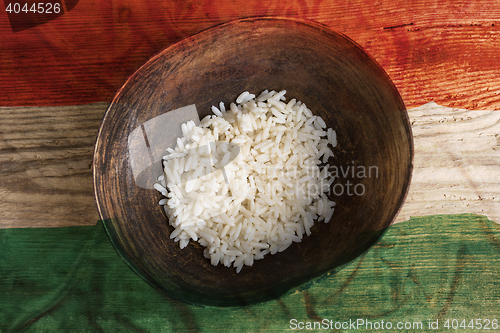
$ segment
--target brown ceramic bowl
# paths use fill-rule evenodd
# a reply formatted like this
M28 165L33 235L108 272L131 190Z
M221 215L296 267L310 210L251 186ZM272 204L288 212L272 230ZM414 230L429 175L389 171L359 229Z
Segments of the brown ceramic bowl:
M169 47L151 59L127 80L109 107L103 120L95 147L94 168L95 195L100 216L116 249L134 271L152 285L173 297L191 303L221 306L242 305L276 298L301 284L357 257L373 245L391 223L404 201L411 177L413 153L411 128L404 104L396 88L382 68L355 42L321 24L281 18L251 18L228 23L200 33ZM146 144L131 147L131 137L140 129L148 131L144 126L148 121L169 111L194 104L201 118L210 113L210 106L222 101L229 105L244 90L257 94L266 89L287 90L287 99L295 98L303 102L337 131L338 141L334 162L340 174L329 195L337 203L334 216L330 224L316 223L310 235L281 253L270 255L237 273L234 268L212 265L203 255L203 248L194 241L183 250L168 237L172 231L162 208L158 205L161 195L157 190L140 187L132 169L132 153ZM159 130L166 141L174 134Z

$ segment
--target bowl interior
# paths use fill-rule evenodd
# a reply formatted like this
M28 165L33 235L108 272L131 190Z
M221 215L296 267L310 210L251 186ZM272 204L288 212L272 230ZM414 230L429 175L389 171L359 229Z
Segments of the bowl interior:
M247 304L278 297L290 289L353 259L368 249L391 223L404 200L411 176L413 151L411 130L403 102L395 87L381 67L354 42L320 24L277 18L254 18L236 21L211 29L184 40L158 54L131 76L116 96L106 113L96 143L94 162L94 185L98 210L115 247L133 269L147 281L173 297L187 302L223 306ZM235 269L212 265L203 256L203 248L194 242L182 250L168 237L172 232L162 208L158 205L161 195L155 190L138 187L134 177L128 145L129 135L144 123L169 111L194 104L201 118L211 113L209 107L223 101L227 105L245 90L257 94L264 90L287 90L287 100L294 98L303 102L337 132L338 141L332 166L338 177L328 196L337 203L331 223L316 222L311 235L281 253L270 255L237 273ZM173 134L164 131L165 140Z

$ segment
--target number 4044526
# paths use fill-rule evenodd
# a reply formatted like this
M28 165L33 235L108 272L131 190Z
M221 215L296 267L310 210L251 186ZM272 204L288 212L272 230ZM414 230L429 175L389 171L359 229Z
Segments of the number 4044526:
M496 330L500 328L499 323L497 319L472 319L468 320L464 319L463 320L455 319L447 319L444 324L444 327L448 329L455 329L453 330L462 329L473 329L492 330Z
M40 14L44 13L47 14L51 14L55 13L56 14L61 12L61 7L60 3L35 3L28 5L27 3L21 4L23 3L8 3L7 8L6 6L6 11L10 13L36 13Z

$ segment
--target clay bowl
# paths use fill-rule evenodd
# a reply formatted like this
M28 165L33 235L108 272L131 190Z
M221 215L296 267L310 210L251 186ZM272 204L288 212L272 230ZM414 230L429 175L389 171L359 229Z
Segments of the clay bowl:
M412 137L408 116L403 102L396 88L379 64L352 40L320 24L280 18L251 18L228 23L200 33L167 48L151 59L131 76L115 97L104 117L96 142L93 173L97 206L113 245L133 270L153 286L174 298L190 303L220 306L244 305L275 298L304 283L356 258L374 244L392 222L403 203L411 178L413 154ZM174 228L169 226L164 211L158 204L161 194L155 190L139 186L138 176L134 172L132 163L144 163L148 158L131 157L135 150L146 149L147 143L132 144L134 134L154 130L145 125L149 120L188 105L195 105L201 119L210 113L210 106L222 101L228 105L245 89L256 94L265 89L287 90L287 99L295 98L303 102L337 131L338 145L334 151L338 177L329 195L337 204L332 223L315 223L311 235L281 253L270 255L237 273L233 268L212 265L203 256L203 248L195 242L182 249L168 237ZM167 140L171 139L173 132L156 128L156 134ZM155 169L161 162L153 161ZM364 167L365 175L357 173Z

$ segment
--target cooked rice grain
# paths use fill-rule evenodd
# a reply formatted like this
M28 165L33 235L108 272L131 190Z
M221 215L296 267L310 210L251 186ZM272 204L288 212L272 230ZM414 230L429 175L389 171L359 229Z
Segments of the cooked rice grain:
M265 90L257 97L247 91L241 93L227 111L223 102L210 108L215 115L205 117L197 127L193 121L182 124L183 137L177 139L176 149L168 148L163 160L164 172L154 187L166 197L158 203L164 207L170 223L175 229L170 236L182 248L188 245L190 238L205 247L204 255L215 265L234 266L239 273L244 265L251 266L255 260L260 260L267 254L273 254L284 251L294 242L300 242L304 234L309 235L315 221L331 222L335 204L325 196L333 181L328 171L329 165L323 166L334 154L330 148L338 145L335 131L327 126L322 118L314 115L305 104L295 99L286 102L285 90L279 92ZM240 153L234 158L229 144L240 145ZM218 146L214 142L229 142Z

